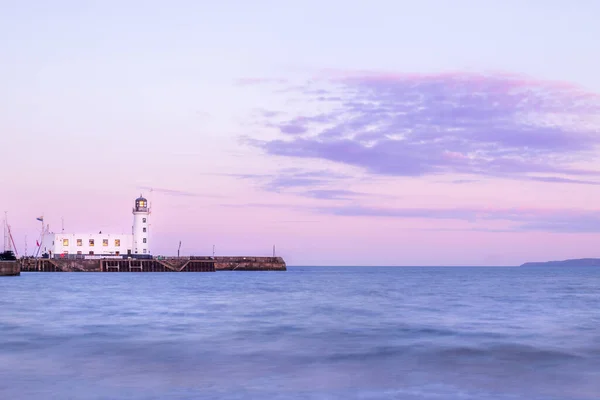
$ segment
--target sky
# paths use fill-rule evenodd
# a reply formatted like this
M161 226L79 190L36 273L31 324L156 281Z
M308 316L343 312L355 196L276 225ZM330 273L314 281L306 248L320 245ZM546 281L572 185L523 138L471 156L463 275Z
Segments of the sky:
M6 211L18 252L32 254L40 230L39 215L54 232L131 232L133 202L142 193L152 205L150 246L154 255L175 255L180 240L182 255L218 255L272 255L273 249L291 265L436 265L499 266L569 258L600 257L600 160L600 56L599 1L431 0L210 1L66 1L0 0L0 207Z

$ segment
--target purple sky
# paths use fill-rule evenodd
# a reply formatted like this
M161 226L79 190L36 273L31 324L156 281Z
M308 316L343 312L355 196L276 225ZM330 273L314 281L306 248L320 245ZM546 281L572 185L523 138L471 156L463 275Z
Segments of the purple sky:
M302 2L279 3L265 0L244 4L228 0L210 5L186 0L173 3L108 1L91 5L64 0L46 6L34 1L11 2L0 16L0 36L11 39L0 43L0 71L6 85L0 93L1 144L0 206L7 211L19 252L32 252L40 229L36 217L43 215L53 231L60 231L63 217L66 231L131 231L133 199L143 192L153 203L151 246L154 254L174 254L181 239L183 254L216 254L271 255L273 244L290 265L514 265L529 261L600 256L600 211L596 204L600 194L600 81L596 39L600 34L600 5L592 0L578 3L459 0L448 5L440 1Z

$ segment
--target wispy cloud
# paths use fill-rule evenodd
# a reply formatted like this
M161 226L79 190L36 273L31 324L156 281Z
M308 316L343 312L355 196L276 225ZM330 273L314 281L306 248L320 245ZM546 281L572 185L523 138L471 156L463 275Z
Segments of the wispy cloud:
M442 231L520 232L587 233L600 233L600 210L554 209L508 208L479 208L475 207L453 208L424 208L414 207L396 208L372 207L356 205L326 206L277 205L248 203L237 207L241 207L279 208L312 213L316 215L347 217L358 217L404 219L414 219L467 222L471 226L462 228L450 228L446 226L442 226L429 230ZM504 228L490 227L489 222L502 222L508 225ZM423 228L413 228L419 230Z
M154 192L160 193L172 196L193 197L203 197L212 198L221 197L221 196L210 194L204 194L193 192L181 190L173 189L161 188L146 186L138 186L138 189L147 191L151 193Z
M551 183L581 184L582 185L600 185L600 181L567 178L556 176L523 176L522 178L516 177L513 178L525 181L533 181ZM481 180L471 179L459 179L450 181L450 183L457 184L465 184L476 183L481 182Z
M308 170L297 168L285 168L277 171L272 174L220 174L232 177L254 181L263 189L270 192L285 193L305 197L324 200L348 200L366 195L366 193L345 189L335 188L341 183L353 181L357 179L351 176L326 170Z
M284 84L288 83L288 79L278 78L252 78L246 77L248 78L241 78L234 81L235 84L240 85L247 85L268 84Z
M198 117L205 119L208 119L212 117L212 115L208 112L200 110L196 110L195 113Z
M544 182L557 183L570 183L575 184L596 185L600 185L600 182L596 181L576 179L572 179L553 176L537 176L535 177L529 177L528 179L536 181Z
M296 188L321 187L330 185L333 180L342 180L350 178L346 175L325 170L304 170L296 168L281 169L275 176L270 176L265 184L265 188L273 191L277 191L288 188Z
M336 189L313 189L311 190L306 190L303 195L317 199L334 200L350 200L362 196L366 196L366 194L350 190Z
M467 179L457 179L459 180L454 180L450 183L457 184L464 184L475 183L479 182L479 180Z
M474 224L492 221L504 221L514 223L508 231L536 231L570 233L600 232L600 211L595 210L543 209L510 208L504 209L476 208L452 208L448 209L432 208L377 208L357 206L350 206L346 207L323 207L314 210L320 213L341 216L360 216L410 219L410 218L465 221ZM473 229L488 229L490 228L478 226Z
M434 75L339 75L326 81L327 89L305 91L304 95L314 102L326 101L332 105L328 111L312 115L299 115L283 121L266 120L265 126L278 128L283 137L272 140L246 142L272 155L325 160L361 168L372 174L391 176L419 176L453 174L501 177L519 179L541 174L545 177L530 177L536 181L588 184L597 182L572 177L598 175L599 171L577 168L575 162L594 160L600 140L600 130L596 116L600 111L600 96L563 83L539 81L507 74L483 75L454 73Z

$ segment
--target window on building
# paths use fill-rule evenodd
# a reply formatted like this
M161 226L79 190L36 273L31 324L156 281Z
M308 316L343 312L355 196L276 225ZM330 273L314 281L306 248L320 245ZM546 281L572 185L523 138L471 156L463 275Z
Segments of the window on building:
M143 243L146 243L147 241L147 239L145 238L143 238Z
M146 218L143 218L142 221L144 223L146 223Z
M89 251L89 255L94 255L94 251Z
M145 226L143 229L144 234L146 232L147 230L147 229Z
M77 246L82 246L82 239L77 239Z
M107 247L109 242L108 239L103 239L103 246L106 247Z
M115 239L115 247L120 247L120 239Z
M77 251L77 255L82 255L82 251Z
M94 246L94 239L89 239L89 246L92 247Z
M68 246L69 244L69 240L67 239L63 239L63 246Z
M143 249L143 253L146 254L147 250L146 252L146 249Z

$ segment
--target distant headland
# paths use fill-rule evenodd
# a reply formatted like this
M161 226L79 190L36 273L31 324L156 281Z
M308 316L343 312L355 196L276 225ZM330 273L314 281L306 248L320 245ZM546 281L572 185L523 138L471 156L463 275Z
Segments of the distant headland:
M600 258L583 258L581 259L571 259L559 261L535 262L528 262L521 265L520 267L600 267Z

